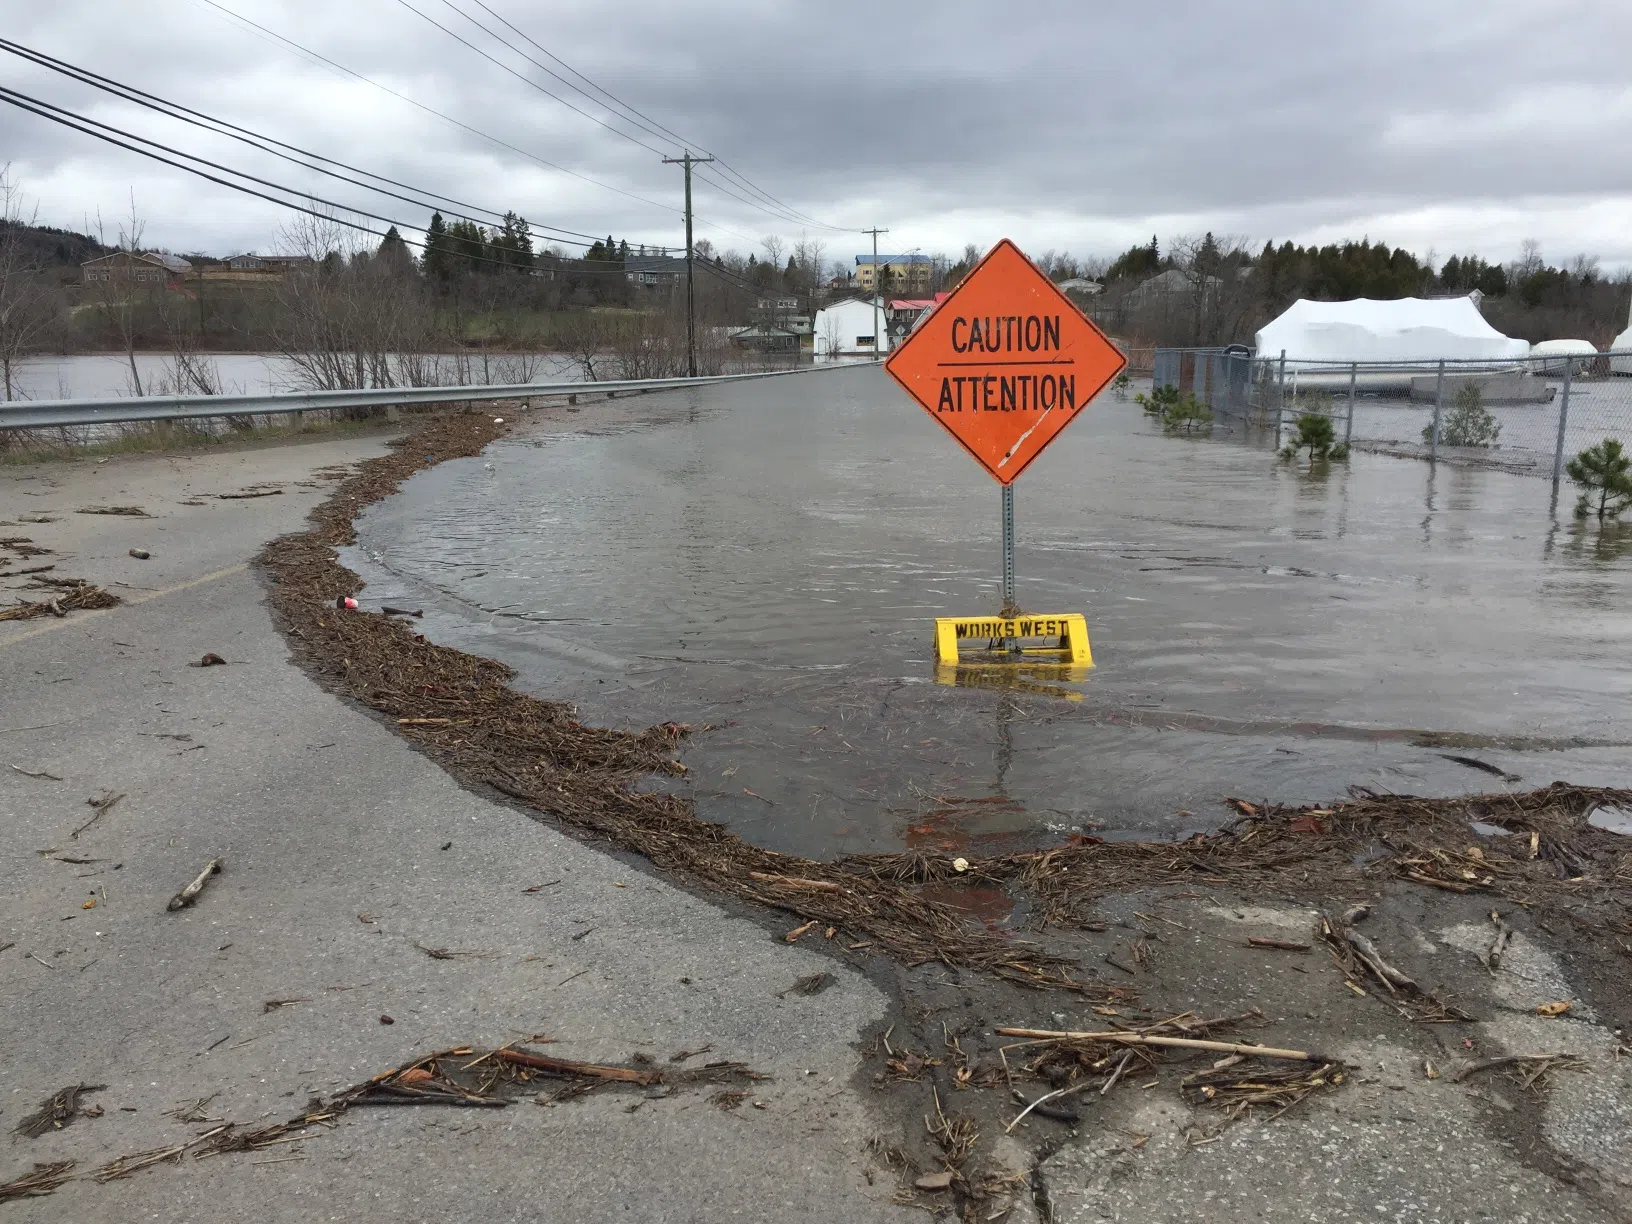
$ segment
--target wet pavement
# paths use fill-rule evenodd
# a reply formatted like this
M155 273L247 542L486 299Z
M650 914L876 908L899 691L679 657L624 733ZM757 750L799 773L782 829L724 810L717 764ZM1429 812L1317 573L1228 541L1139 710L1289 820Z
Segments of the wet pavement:
M423 606L429 636L516 666L521 688L576 702L586 720L643 725L672 718L702 727L685 751L699 812L773 848L820 856L905 845L986 852L1075 834L1179 834L1220 822L1222 795L1295 801L1337 798L1349 784L1436 795L1549 782L1632 784L1631 540L1550 518L1546 484L1510 474L1360 454L1322 473L1281 465L1261 444L1163 437L1131 402L1104 396L1029 469L1016 491L1018 596L1028 611L1086 613L1098 667L1078 681L1039 668L1010 685L988 669L936 675L930 631L934 615L991 615L999 603L998 489L874 367L590 404L567 425L525 430L474 458L419 474L360 520L360 545L344 560L370 582L364 601ZM1484 762L1505 779L1451 757Z

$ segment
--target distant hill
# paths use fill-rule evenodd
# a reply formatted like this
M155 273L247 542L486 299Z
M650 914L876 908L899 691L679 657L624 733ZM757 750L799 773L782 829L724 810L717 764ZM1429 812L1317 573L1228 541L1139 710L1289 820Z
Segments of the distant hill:
M29 258L47 266L77 269L82 262L117 249L106 245L87 235L43 226L12 225L0 220L0 240L17 240Z

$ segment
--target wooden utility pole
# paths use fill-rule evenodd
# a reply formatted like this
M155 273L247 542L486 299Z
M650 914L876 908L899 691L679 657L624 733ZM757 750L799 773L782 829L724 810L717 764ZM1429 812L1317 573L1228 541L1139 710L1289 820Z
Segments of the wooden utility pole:
M880 342L880 311L881 273L878 263L878 234L890 232L876 227L870 230L860 231L872 234L872 272L874 279L874 314L875 318L874 337L874 361L879 360Z
M688 149L681 158L663 158L664 164L682 164L684 168L686 271L688 377L698 377L695 330L694 266L692 191L692 165L712 162L716 159L711 156L699 158L691 156Z

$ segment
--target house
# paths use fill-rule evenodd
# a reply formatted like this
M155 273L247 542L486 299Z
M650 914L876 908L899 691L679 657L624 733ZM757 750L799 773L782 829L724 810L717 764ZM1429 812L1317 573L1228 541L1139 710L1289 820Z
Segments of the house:
M857 287L864 291L872 291L879 279L888 289L925 292L930 289L934 275L934 263L930 257L919 254L879 255L875 266L873 256L856 255L855 260L855 278Z
M644 289L651 290L673 286L684 277L686 270L686 258L676 256L632 254L624 257L623 262L626 279L632 284Z
M885 313L888 320L889 335L896 344L914 329L922 318L947 294L939 294L931 298L889 299L885 307Z
M767 352L797 352L801 342L799 333L792 330L761 323L731 334L731 341L740 347Z
M790 331L797 336L809 336L812 332L812 320L810 316L798 313L799 305L798 298L791 296L759 298L752 312L752 317L755 324L778 330Z
M832 303L816 312L813 323L815 355L828 357L872 355L890 350L888 323L882 304L871 298L852 298Z
M189 279L246 283L280 283L291 271L313 266L317 262L307 255L259 255L252 252L234 255L220 260L195 261L189 274Z
M1086 296L1097 295L1103 291L1104 286L1099 282L1086 278L1077 277L1057 282L1057 286L1062 292L1080 294Z
M141 283L170 284L179 281L191 271L192 265L185 259L166 253L120 251L81 262L82 283Z
M1195 292L1197 285L1186 272L1176 268L1165 271L1142 282L1128 294L1127 305L1135 308L1176 296L1190 296ZM1218 276L1207 276L1204 282L1209 295L1218 291L1223 282Z

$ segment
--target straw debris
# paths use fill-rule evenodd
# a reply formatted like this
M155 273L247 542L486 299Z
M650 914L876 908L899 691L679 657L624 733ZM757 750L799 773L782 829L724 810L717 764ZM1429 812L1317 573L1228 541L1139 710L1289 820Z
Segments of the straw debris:
M35 579L36 583L65 589L66 593L46 600L34 602L24 601L10 607L0 609L0 621L31 619L48 615L62 617L73 611L101 609L117 606L122 602L120 598L101 588L79 579L57 579L47 580Z
M72 1159L57 1162L35 1163L31 1172L0 1184L0 1202L27 1197L48 1195L72 1178L71 1171L76 1163Z
M485 1051L460 1046L428 1054L337 1093L326 1101L314 1096L300 1112L285 1121L252 1126L206 1118L204 1112L212 1097L185 1102L165 1114L185 1123L212 1123L209 1129L185 1141L119 1156L85 1175L100 1183L119 1180L162 1163L180 1164L190 1155L195 1161L238 1152L255 1151L312 1138L331 1128L350 1109L366 1106L427 1105L498 1110L513 1105L544 1082L564 1083L566 1087L552 1095L550 1103L581 1095L595 1088L618 1084L647 1090L664 1085L671 1094L682 1086L748 1084L769 1078L740 1062L722 1061L691 1070L586 1063L548 1057L512 1045ZM48 1194L72 1179L72 1161L35 1166L34 1171L0 1185L0 1203L9 1198ZM44 1130L73 1116L79 1094L95 1088L77 1084L58 1093L24 1124L42 1118Z

